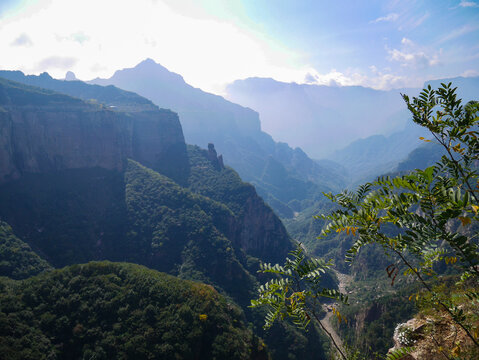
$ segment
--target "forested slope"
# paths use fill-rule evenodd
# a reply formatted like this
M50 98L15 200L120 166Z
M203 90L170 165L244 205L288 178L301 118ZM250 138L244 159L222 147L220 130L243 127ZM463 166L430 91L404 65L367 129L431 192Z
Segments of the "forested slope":
M0 352L2 358L23 360L91 358L100 359L124 358L137 359L171 359L180 358L203 359L267 359L264 347L246 326L241 310L235 305L227 301L210 286L183 280L134 264L98 262L71 266L19 281L0 279Z

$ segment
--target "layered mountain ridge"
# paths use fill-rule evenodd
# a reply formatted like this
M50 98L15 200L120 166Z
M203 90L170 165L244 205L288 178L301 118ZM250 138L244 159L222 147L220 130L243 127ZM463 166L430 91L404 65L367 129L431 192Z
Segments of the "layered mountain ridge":
M399 90L387 91L376 90L359 86L330 86L307 84L286 83L267 78L249 78L242 80L237 80L226 87L226 97L230 100L258 111L261 117L264 129L269 132L276 138L302 148L311 157L317 159L326 158L336 150L343 148L354 140L376 134L389 134L403 127L407 119L407 111L404 107ZM291 124L296 124L295 131L291 131Z
M231 168L222 166L211 144L209 151L185 145L176 113L159 109L146 100L146 105L154 110L122 111L129 108L111 107L110 91L132 99L127 93L113 87L94 87L86 102L76 98L6 80L0 80L3 97L0 127L9 143L0 147L1 158L6 160L0 185L0 218L11 226L13 233L28 245L9 240L1 252L7 254L14 248L24 248L24 259L31 255L27 246L55 268L96 260L128 261L168 273L182 279L196 280L212 285L224 296L242 306L248 320L254 322L254 332L264 338L275 358L286 358L292 354L287 345L277 341L278 334L298 340L294 352L306 359L311 354L325 351L316 331L304 336L289 326L279 326L269 335L261 330L262 317L247 308L257 285L256 273L260 261L280 262L294 246L280 220L257 194L253 186L245 183ZM170 136L176 142L164 152L166 138ZM95 94L105 96L105 103L90 97ZM4 274L16 274L5 262ZM20 288L27 283L17 283Z
M418 137L429 135L424 130L410 121L410 115L400 94L418 96L420 89L405 88L385 91L357 86L330 86L307 84L286 83L267 78L249 78L242 80L237 80L226 87L227 99L258 111L262 120L263 128L276 138L302 148L314 159L327 159L343 166L346 179L342 181L343 187L353 187L385 172L391 171L413 150L422 144ZM436 89L440 83L450 83L458 87L458 96L466 102L475 99L479 89L479 77L459 77L425 82L424 87L431 86ZM296 127L291 131L292 123Z
M126 90L133 91L151 100L158 106L171 109L178 112L187 143L203 146L208 143L214 143L217 151L223 155L225 163L233 167L245 181L253 183L258 191L273 208L283 217L292 217L294 212L309 205L300 202L319 196L322 191L337 190L343 185L331 177L328 168L312 160L299 148L292 149L285 143L275 142L271 136L261 130L259 115L254 111L226 100L222 97L204 92L187 84L180 75L171 72L148 58L133 68L120 70L108 79L94 79L90 83L102 85L113 85ZM288 203L295 200L293 204Z

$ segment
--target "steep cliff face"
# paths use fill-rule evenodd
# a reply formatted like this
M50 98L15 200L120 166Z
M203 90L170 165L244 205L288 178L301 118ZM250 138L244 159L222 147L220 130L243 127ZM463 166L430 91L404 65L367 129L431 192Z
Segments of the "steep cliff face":
M184 278L209 283L241 305L259 330L263 319L247 309L257 284L256 271L259 260L280 262L291 248L290 239L280 221L256 193L253 186L243 182L231 168L225 168L212 145L210 151L199 150L201 161L197 162L188 155L176 114L168 110L151 110L134 106L135 111L125 112L124 106L113 107L93 101L86 102L64 95L0 79L0 160L0 218L11 225L15 233L55 267L97 260L126 261L140 264ZM278 359L285 359L294 353L301 353L306 360L323 351L315 331L307 339L287 326L279 328L284 336L269 336L266 340L273 350L277 348ZM296 349L290 351L277 339L292 338Z
M244 210L240 220L241 225L241 229L239 238L241 246L247 253L265 260L265 261L278 262L282 261L286 255L292 248L289 236L280 220L273 212L270 207L266 205L262 199L255 194L246 199Z
M125 208L122 204L124 191L128 194L131 189L127 185L134 180L126 181L123 176L127 170L127 159L131 159L186 186L199 195L204 195L228 207L233 215L223 220L213 217L213 223L233 244L237 251L249 256L272 262L281 261L292 247L290 238L280 220L257 194L253 186L243 182L232 169L224 167L212 143L208 151L194 148L187 154L177 115L168 110L126 112L116 111L99 104L89 104L72 97L6 80L0 80L0 182L4 204L0 213L31 242L38 242L39 248L48 248L49 258L57 258L57 252L63 255L52 264L62 266L78 261L106 258L120 260L125 257L113 250L128 245L123 243L124 234L118 225L121 221L110 221L114 218L125 219ZM74 229L79 226L70 223L72 218L85 219L81 237ZM31 210L14 203L23 195L25 203L31 203ZM59 225L66 241L54 240ZM163 206L164 197L154 199L151 207ZM52 227L49 223L48 214L58 223ZM142 218L149 215L135 208ZM178 205L192 212L183 205L177 196ZM83 245L76 243L73 239L82 239ZM33 211L29 216L23 215L24 211ZM56 206L51 206L50 201L58 202ZM22 182L10 182L23 178ZM57 209L62 201L62 210ZM71 196L73 190L77 198ZM39 193L44 194L41 201ZM189 238L183 234L185 241Z
M153 110L128 113L110 110L100 105L87 104L78 99L0 79L0 183L17 178L26 173L50 172L59 170L98 167L110 170L122 170L126 159L132 158L181 182L188 174L188 162L186 154L186 147L177 115L169 110Z
M194 192L208 197L216 201L224 203L236 215L225 231L236 246L250 256L270 262L282 262L289 251L293 248L291 240L282 223L272 210L256 192L255 188L250 184L244 183L233 169L219 165L219 161L213 144L209 144L209 151L203 150L196 146L188 146L188 154L190 161L190 167L189 188Z
M413 302L409 300L410 295L416 288L408 286L398 289L394 292L377 297L373 300L368 300L375 295L376 296L381 293L378 284L380 281L374 282L373 288L364 291L363 296L357 292L351 295L351 304L342 308L340 313L348 319L347 323L340 324L339 330L342 338L346 340L350 346L370 355L372 359L375 352L385 354L392 345L392 338L396 325L410 318L417 310ZM388 290L392 291L395 289L388 285Z

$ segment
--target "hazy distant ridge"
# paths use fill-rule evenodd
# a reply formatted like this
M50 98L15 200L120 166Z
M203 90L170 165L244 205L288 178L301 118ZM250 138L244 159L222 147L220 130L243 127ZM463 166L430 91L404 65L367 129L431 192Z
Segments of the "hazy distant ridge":
M293 216L293 210L288 203L294 200L301 201L310 199L325 190L338 189L343 185L335 178L331 177L328 168L316 163L299 148L292 149L285 143L275 142L271 136L261 130L259 114L255 111L231 102L219 96L204 92L187 84L180 75L171 72L148 58L133 68L119 70L109 79L94 79L91 83L102 85L113 85L126 90L133 91L151 100L158 106L171 109L178 113L185 137L186 142L204 147L212 141L219 154L223 154L225 163L233 167L245 181L252 182L264 198L283 216ZM296 203L294 210L298 210Z

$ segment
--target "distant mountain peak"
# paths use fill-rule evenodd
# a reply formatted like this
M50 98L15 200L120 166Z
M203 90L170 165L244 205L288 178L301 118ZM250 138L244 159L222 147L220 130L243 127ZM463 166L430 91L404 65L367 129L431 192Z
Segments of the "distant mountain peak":
M153 64L158 65L154 59L150 58L146 58L146 59L140 62L137 66L141 65L142 64Z
M75 72L69 71L68 70L65 76L65 79L63 80L68 81L77 81L78 79L74 73Z
M147 58L139 63L135 66L131 68L125 68L121 70L117 70L112 77L112 79L125 76L128 77L134 74L135 77L141 76L140 77L152 80L152 76L158 78L155 80L167 81L167 79L177 81L181 83L185 83L185 82L182 76L176 73L170 71L165 67L151 58ZM105 86L104 82L108 79L100 79L98 78L91 81L93 83L97 83Z
M49 74L48 72L44 72L40 74L39 77L45 79L53 79Z
M151 58L146 58L146 59L137 64L134 68L145 67L160 67L166 69L160 64Z

